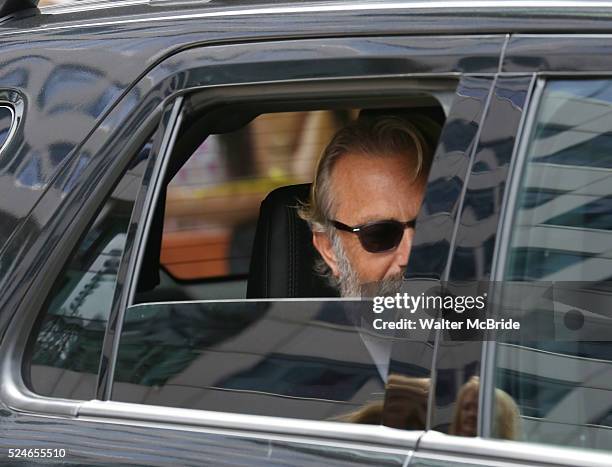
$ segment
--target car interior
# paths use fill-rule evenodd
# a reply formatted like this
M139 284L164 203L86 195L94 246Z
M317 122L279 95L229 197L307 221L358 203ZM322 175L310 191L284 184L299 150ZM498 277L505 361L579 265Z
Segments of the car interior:
M246 299L324 297L337 297L337 292L312 270L317 254L312 244L310 228L297 214L297 207L307 200L316 160L335 132L352 119L387 114L432 120L442 127L445 120L445 109L435 97L422 92L400 99L370 98L307 102L260 102L223 105L199 109L195 97L186 108L193 108L185 118L172 153L149 233L139 278L135 303L224 299ZM438 143L434 134L429 138L433 147Z

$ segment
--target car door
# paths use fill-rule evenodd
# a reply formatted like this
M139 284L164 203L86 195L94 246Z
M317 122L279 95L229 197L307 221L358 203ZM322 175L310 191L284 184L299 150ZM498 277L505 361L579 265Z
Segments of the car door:
M451 437L431 431L422 437L412 465L425 466L472 465L608 465L610 460L608 436L609 426L610 301L609 289L610 203L610 159L605 148L609 132L609 60L589 60L609 45L609 37L512 36L497 83L507 90L496 91L499 103L490 105L480 145L494 149L488 155L505 165L498 177L484 165L473 166L471 174L485 174L481 184L474 176L474 191L497 186L487 195L471 203L469 187L463 202L466 221L459 226L458 241L450 276L460 281L485 281L485 288L496 295L502 316L520 321L521 333L492 334L478 342L462 342L450 339L440 348L447 346L459 355L447 360L461 362L453 371L462 371L458 385L475 388L479 407L476 433L482 438L466 438L458 422L451 426ZM440 421L453 424L466 408L465 390L455 396L453 414ZM464 245L464 261L459 254L462 241ZM487 214L494 216L487 227ZM468 372L464 361L472 363ZM508 127L508 116L515 116Z
M30 215L40 229L19 231L7 248L11 261L25 261L18 273L6 279L17 293L5 300L10 317L2 343L3 384L2 388L4 447L49 448L48 436L52 431L52 446L63 447L71 461L83 463L118 462L149 464L257 464L312 463L406 465L423 430L401 430L384 427L285 417L272 413L253 414L238 397L234 413L222 409L224 402L203 408L181 407L172 394L153 402L136 403L130 400L159 390L155 381L120 381L118 371L127 366L126 342L167 312L167 331L181 324L172 317L234 307L252 310L253 303L237 300L233 304L213 303L132 304L136 283L159 190L186 111L185 103L192 94L205 97L204 109L229 101L244 101L255 96L304 102L315 97L329 99L335 93L362 97L382 93L397 98L415 91L431 90L431 84L443 79L456 81L428 190L416 241L411 277L439 281L446 272L459 217L460 194L467 188L470 163L492 87L504 36L396 37L313 39L196 47L174 54L147 72L118 103L84 143L81 151L65 166L56 181L58 191L65 190L71 202L52 204L58 194L51 189ZM121 208L121 235L113 235L90 261L84 277L69 272L80 252L91 252L90 238L108 227L95 219L108 212L104 203L122 198L125 176L137 183L128 208ZM36 376L31 364L38 346L48 345L41 371L43 383L46 369L58 376L55 384L43 388L23 375ZM81 315L93 293L104 293L104 316ZM192 342L179 332L162 342L187 349L180 355L190 355ZM429 374L433 347L424 343L419 354L421 368ZM57 299L76 314L46 318ZM393 349L395 362L413 363L404 348ZM47 201L56 207L52 217L46 215ZM287 311L282 301L273 304L282 315ZM71 359L64 358L65 345L71 345ZM435 251L435 268L425 261ZM106 279L112 283L108 289L98 288ZM60 298L65 284L74 285ZM67 327L43 325L60 322ZM40 434L33 442L32 430Z

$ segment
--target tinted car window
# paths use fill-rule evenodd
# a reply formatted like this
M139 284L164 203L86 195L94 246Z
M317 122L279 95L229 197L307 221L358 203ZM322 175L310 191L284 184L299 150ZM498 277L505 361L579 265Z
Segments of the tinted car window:
M339 420L379 423L382 410L389 353L379 358L373 348L385 348L389 343L385 336L368 335L360 328L359 311L360 302L233 301L223 302L141 304L128 308L122 331L112 399L120 401L219 411L320 420ZM367 313L371 315L371 304L366 303Z
M497 347L496 386L508 393L520 410L522 438L531 441L609 450L612 442L612 343L607 335L596 332L610 325L612 262L612 203L610 195L612 184L610 145L612 141L612 82L605 80L587 81L551 81L545 86L521 179L522 184L517 201L505 278L514 281L549 281L553 307L540 314L542 330L553 329L557 340L532 342L504 342ZM600 324L590 327L592 321Z
M89 399L93 397L104 335L113 299L118 268L123 252L134 201L138 192L151 146L150 141L142 149L101 209L97 217L78 245L63 273L58 278L47 301L47 305L38 319L27 350L27 356L24 366L24 378L35 392L42 395L80 399Z

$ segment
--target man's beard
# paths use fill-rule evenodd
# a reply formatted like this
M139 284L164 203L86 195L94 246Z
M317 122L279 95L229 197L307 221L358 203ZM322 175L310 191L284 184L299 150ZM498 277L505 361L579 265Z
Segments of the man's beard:
M350 263L345 252L338 235L334 235L332 241L333 251L336 257L339 275L337 282L341 297L347 297L364 298L378 296L385 296L394 295L401 291L401 287L403 282L404 267L400 273L376 282L365 283L361 283L359 276Z

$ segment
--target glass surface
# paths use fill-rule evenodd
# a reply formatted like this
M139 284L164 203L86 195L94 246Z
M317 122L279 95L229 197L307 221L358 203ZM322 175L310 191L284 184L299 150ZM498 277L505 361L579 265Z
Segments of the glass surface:
M513 225L505 279L516 281L553 281L554 314L550 322L565 324L565 338L553 341L499 343L497 351L496 386L508 393L520 412L520 437L526 441L612 450L612 342L594 342L591 331L579 322L575 327L569 317L609 321L611 292L612 260L612 82L605 80L547 82L540 104L523 174ZM565 300L560 297L561 286L570 291Z
M94 395L103 339L114 296L117 274L124 248L133 205L140 187L151 146L150 141L142 149L101 209L97 217L78 245L67 266L54 285L46 306L36 324L28 346L26 360L24 364L24 378L34 392L42 395L75 399L91 399Z
M320 301L283 301L241 301L143 304L128 308L122 331L113 389L113 400L156 405L273 416L372 424L381 424L386 385L394 387L408 405L414 382L388 374L392 336L373 332L364 323L371 322L372 302ZM428 377L430 364L419 355L413 357L411 364L425 366L416 373ZM417 397L420 410L426 412L426 398ZM421 429L425 426L410 426Z

